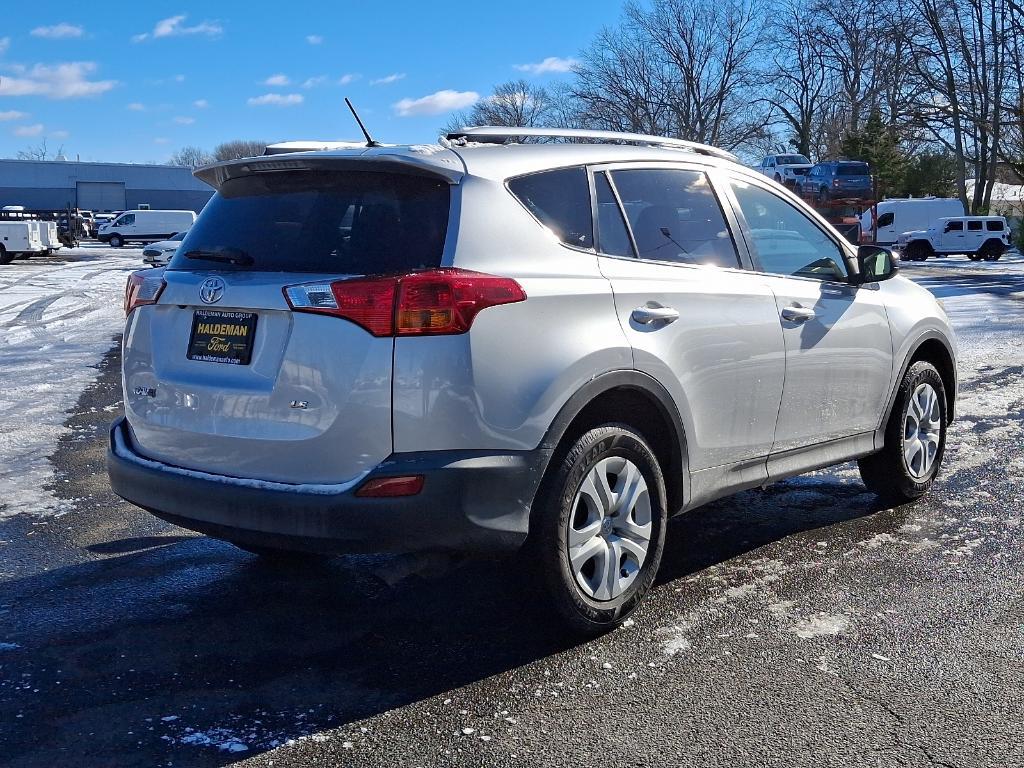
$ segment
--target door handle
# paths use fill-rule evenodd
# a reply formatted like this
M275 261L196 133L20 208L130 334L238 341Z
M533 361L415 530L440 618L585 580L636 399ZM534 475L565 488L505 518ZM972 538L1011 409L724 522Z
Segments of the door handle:
M679 312L671 307L655 306L642 306L634 309L631 314L631 318L637 323L646 325L661 321L667 324L679 319Z
M797 305L791 305L784 308L781 313L783 319L791 322L802 323L815 318L815 313L813 309L804 307Z

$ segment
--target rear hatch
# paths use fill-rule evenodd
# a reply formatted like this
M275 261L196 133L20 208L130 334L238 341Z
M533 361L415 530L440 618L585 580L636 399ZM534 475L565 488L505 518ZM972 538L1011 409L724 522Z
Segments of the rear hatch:
M164 274L165 284L155 304L131 310L126 330L124 356L125 407L136 450L147 457L180 467L235 477L290 483L343 483L362 476L392 452L391 383L394 339L343 317L313 313L339 280L438 267L442 258L450 210L448 181L434 176L348 170L279 170L226 179L182 242Z

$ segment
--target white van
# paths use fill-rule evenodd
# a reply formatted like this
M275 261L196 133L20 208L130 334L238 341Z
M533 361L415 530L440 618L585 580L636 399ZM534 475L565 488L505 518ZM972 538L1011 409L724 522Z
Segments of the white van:
M115 247L120 247L128 242L149 243L168 239L176 233L189 229L196 220L196 213L191 211L149 210L125 211L112 221L101 226L96 237L102 242L108 242Z
M927 229L940 218L964 216L963 204L957 198L944 198L927 197L923 198L893 199L877 202L877 232L874 243L887 246L897 243L900 233ZM862 216L862 230L866 233L872 232L872 210L868 209Z
M0 221L0 264L8 264L17 257L23 255L27 256L45 250L39 236L39 222L23 221Z

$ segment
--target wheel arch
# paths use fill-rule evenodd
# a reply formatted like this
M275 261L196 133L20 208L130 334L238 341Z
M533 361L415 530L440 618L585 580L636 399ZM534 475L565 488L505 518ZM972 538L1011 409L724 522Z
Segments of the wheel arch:
M942 380L945 392L947 423L954 421L958 381L955 358L947 339L937 331L928 331L920 336L906 356L892 387L881 423L876 431L876 448L881 448L885 430L894 406L900 383L911 365L922 360L932 363L937 369Z
M558 464L576 439L595 425L612 422L625 423L639 431L649 443L662 466L665 477L669 515L682 509L689 492L689 478L685 431L677 408L669 392L652 376L633 370L611 371L595 377L573 394L559 412L546 433L541 445L552 453L545 469Z

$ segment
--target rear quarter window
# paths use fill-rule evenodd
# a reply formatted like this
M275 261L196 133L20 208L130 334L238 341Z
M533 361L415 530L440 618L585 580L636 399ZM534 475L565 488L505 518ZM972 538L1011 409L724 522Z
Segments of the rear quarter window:
M593 227L589 181L586 169L581 166L536 173L512 179L507 182L508 189L532 215L564 244L579 248L590 249L594 246Z
M1000 232L1004 230L1004 225L1002 221L988 221L986 223L988 231Z
M181 269L313 272L346 275L380 274L439 267L444 247L450 206L449 184L439 179L399 174L357 171L288 171L253 175L226 181L187 233L168 268Z

